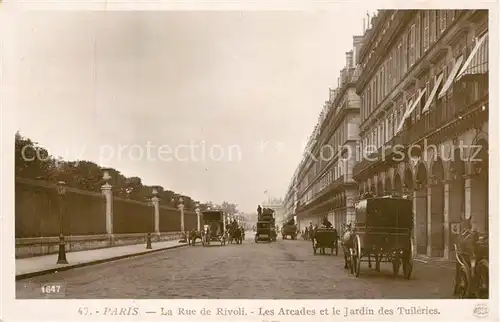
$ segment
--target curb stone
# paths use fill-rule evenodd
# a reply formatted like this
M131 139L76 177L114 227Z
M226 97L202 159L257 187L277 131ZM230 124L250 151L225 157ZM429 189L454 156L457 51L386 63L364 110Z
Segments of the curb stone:
M140 256L158 252L161 251L183 247L188 246L187 242L186 244L182 244L161 248L141 252L122 255L101 259L76 264L72 264L60 267L47 269L39 271L20 274L16 275L16 281L38 276L45 275L57 272L78 268L100 264L127 258L136 256Z

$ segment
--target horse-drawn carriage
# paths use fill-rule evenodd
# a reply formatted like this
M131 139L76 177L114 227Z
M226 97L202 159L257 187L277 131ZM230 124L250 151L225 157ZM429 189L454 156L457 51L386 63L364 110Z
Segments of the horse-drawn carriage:
M255 242L257 243L261 241L271 242L273 238L272 237L272 233L271 224L267 221L258 221L256 224Z
M454 243L454 247L456 259L456 268L454 294L461 298L468 298L489 299L489 239L487 234L483 234L467 229L462 232L457 238Z
M244 239L244 232L243 228L236 224L228 224L226 228L226 229L228 233L228 243L233 243L234 240L237 244L242 244L242 243Z
M338 253L338 231L334 228L318 228L313 231L311 237L312 242L313 246L313 251L316 255L319 248L321 254L325 254L325 249L330 249L333 256L334 250L337 257Z
M281 229L281 233L282 237L285 241L286 240L289 235L292 240L295 240L297 235L297 227L293 218L291 219L285 223Z
M219 242L222 247L226 244L226 235L224 219L224 213L221 211L203 211L203 218L204 228L201 234L202 245L205 246L210 245L211 242Z
M265 207L260 215L259 213L258 220L256 227L255 242L257 243L260 241L268 241L266 242L276 241L277 235L276 229L275 225L274 210Z
M401 265L404 278L409 279L413 268L413 243L412 236L413 222L412 201L408 199L391 197L375 197L359 200L356 204L356 219L354 227L349 226L342 239L342 244L344 251L345 268L349 269L357 278L360 273L360 262L365 261L371 269L372 258L375 262L376 270L380 271L380 262L392 263L393 275L397 275Z

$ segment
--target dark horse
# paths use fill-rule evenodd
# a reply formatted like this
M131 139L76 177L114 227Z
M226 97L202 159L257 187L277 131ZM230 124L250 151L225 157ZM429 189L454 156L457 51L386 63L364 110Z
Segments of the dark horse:
M194 230L192 230L187 233L188 239L188 244L189 244L195 247L196 239L200 239L200 242L202 238L202 234L201 231Z
M345 264L344 263L344 268L350 270L351 274L353 272L353 268L351 264L351 251L353 247L353 241L354 233L351 227L351 224L349 224L344 226L344 232L341 239L341 243L343 251Z
M229 228L230 243L232 244L232 241L235 240L236 242L236 244L241 244L243 239L242 234L242 229L239 227L231 226L230 230Z

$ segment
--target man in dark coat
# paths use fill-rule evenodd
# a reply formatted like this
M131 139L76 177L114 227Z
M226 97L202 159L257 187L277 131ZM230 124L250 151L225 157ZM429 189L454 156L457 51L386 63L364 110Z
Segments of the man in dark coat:
M322 225L326 228L332 228L333 226L332 224L328 219L326 215L325 217L323 217Z

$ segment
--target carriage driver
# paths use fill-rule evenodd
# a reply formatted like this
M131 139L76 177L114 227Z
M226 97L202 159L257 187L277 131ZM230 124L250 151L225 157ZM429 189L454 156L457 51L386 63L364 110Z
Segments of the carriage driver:
M331 228L333 227L332 223L328 220L327 216L324 216L322 221L322 225L326 228Z

